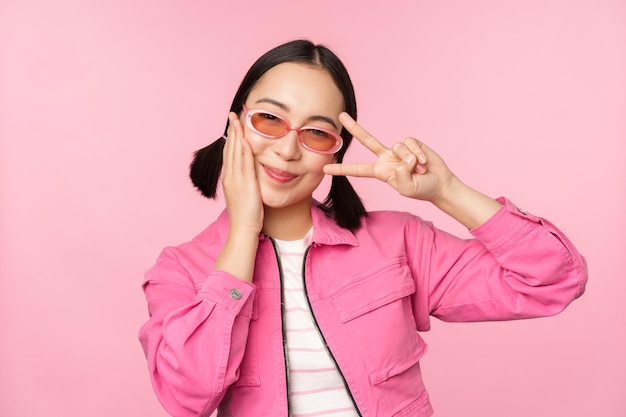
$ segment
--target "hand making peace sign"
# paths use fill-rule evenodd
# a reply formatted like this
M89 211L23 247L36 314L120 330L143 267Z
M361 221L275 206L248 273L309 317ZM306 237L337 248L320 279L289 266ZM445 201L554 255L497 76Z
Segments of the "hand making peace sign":
M441 157L419 140L409 137L386 148L346 113L341 113L339 119L345 128L361 143L379 157L374 163L331 164L324 166L324 173L332 175L338 175L376 178L389 184L402 195L421 200L434 201L441 197L447 186L454 181L455 177Z

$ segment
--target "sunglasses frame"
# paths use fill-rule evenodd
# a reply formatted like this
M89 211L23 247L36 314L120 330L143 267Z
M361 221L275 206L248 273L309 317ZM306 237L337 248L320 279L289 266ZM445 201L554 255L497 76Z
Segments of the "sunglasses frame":
M296 131L298 139L301 145L306 149L313 152L323 154L333 154L339 151L343 146L343 139L338 133L322 128L311 126L305 126L298 128L291 125L290 122L283 117L269 111L262 109L248 109L244 103L243 108L246 125L254 132L264 137L271 139L278 139L283 137L291 131ZM258 130L252 123L252 117L259 113L264 113L272 116L282 121L286 125L286 129L282 135L269 135ZM304 130L318 130L326 133L332 136L336 140L335 145L330 149L326 151L314 149L307 145L303 140L301 134Z

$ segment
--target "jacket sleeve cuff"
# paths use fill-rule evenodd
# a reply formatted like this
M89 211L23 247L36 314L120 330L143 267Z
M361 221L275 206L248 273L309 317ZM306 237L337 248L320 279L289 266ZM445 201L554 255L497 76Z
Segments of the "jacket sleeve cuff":
M256 287L253 283L241 280L223 271L214 271L209 276L204 284L198 291L198 297L204 299L209 300L214 303L221 306L235 314L239 314L249 318L256 319L257 309L254 300L254 295Z
M495 254L501 253L506 251L517 243L521 239L534 229L541 226L542 219L523 210L514 205L511 201L504 197L495 199L503 205L500 210L484 223L477 227L469 231L486 246L489 251Z

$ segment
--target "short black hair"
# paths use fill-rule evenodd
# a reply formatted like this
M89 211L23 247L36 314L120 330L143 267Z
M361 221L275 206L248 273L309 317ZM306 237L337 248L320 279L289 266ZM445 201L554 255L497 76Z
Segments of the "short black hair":
M353 119L357 120L357 107L353 85L344 64L330 49L322 45L316 45L308 40L294 40L275 47L261 56L250 68L243 79L232 102L230 110L239 114L250 92L262 76L269 70L279 64L289 62L300 63L314 67L322 68L328 72L343 95L345 110ZM368 215L359 196L345 176L333 176L329 193L321 206L336 222L339 226L352 230L357 229L361 224L361 218ZM195 152L193 161L190 165L190 177L194 185L205 197L213 199L216 197L218 183L223 163L224 138L220 137L209 145ZM336 162L341 163L353 136L344 128L341 133L345 145L335 154ZM224 131L225 136L228 129L228 121Z

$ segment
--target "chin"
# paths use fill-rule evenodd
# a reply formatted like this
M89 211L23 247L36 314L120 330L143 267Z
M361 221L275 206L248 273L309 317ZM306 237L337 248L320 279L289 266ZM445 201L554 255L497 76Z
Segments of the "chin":
M265 207L276 209L286 208L300 205L310 203L312 199L311 197L297 198L296 199L290 198L286 198L278 196L271 196L262 196L262 200Z
M263 203L265 207L277 209L279 208L283 208L288 207L295 204L289 201L280 201L273 199L263 199Z

